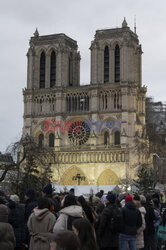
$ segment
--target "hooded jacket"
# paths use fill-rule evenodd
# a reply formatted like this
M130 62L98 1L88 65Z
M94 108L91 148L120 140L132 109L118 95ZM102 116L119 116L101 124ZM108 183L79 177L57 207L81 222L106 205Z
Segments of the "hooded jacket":
M122 209L124 221L124 231L123 229L122 234L129 235L134 235L136 236L138 228L140 228L142 224L142 217L140 212L136 207L134 203L129 201L125 205Z
M59 216L53 229L53 232L66 231L67 231L67 224L68 216L79 217L83 217L83 211L81 206L76 205L72 205L67 207L66 207L62 209L58 212L58 216Z
M56 220L55 216L46 208L44 209L34 209L34 211L30 216L28 222L28 227L31 238L30 241L30 250L38 250L40 249L45 250L49 250L50 248L50 246L48 240L46 236L43 235L46 233L51 233Z

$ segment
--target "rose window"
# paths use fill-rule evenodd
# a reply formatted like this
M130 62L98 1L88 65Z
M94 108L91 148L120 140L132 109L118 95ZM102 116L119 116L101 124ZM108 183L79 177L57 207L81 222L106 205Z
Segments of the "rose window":
M87 142L90 136L90 129L88 125L84 122L80 121L75 121L77 122L73 122L70 127L68 133L69 140L75 145L81 145Z

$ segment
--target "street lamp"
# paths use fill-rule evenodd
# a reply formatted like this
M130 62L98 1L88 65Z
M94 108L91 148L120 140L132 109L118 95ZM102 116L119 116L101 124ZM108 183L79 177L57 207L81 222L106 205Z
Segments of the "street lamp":
M80 182L84 180L85 182L86 177L85 176L81 176L78 172L78 174L75 175L77 176L73 176L72 180L74 180L78 181L78 185L80 185Z

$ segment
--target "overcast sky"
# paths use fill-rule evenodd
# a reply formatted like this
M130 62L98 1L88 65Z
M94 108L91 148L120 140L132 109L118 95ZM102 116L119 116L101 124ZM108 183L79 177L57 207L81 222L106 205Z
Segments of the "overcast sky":
M109 28L113 28L121 25L125 16L129 26L132 30L134 26L134 15L136 15L137 23L137 32L144 52L143 57L143 82L148 88L148 95L154 97L156 101L161 101L165 102L166 84L165 78L166 66L166 54L165 50L166 40L166 4L165 0L107 0L27 0L6 0L4 1L0 0L0 151L4 152L7 146L21 136L23 124L23 102L22 89L26 87L27 69L27 60L26 55L29 44L29 40L38 26L39 35L45 35L59 33L64 33L77 41L81 55L81 84L88 84L90 80L90 44L93 39L96 29Z

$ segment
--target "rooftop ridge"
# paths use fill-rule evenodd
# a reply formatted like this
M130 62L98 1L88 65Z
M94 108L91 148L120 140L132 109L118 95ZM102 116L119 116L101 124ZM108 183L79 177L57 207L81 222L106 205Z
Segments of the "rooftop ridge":
M77 41L68 36L64 33L60 33L56 34L52 34L46 35L32 36L31 39L34 40L38 40L52 38L60 38L60 37L68 39L76 43L77 43Z

